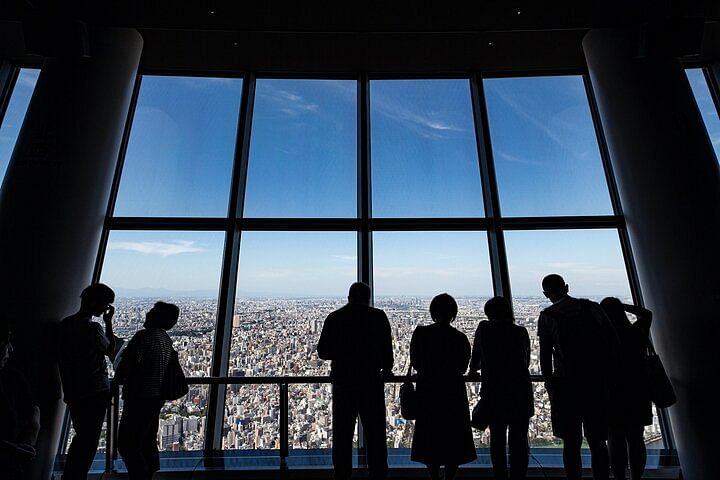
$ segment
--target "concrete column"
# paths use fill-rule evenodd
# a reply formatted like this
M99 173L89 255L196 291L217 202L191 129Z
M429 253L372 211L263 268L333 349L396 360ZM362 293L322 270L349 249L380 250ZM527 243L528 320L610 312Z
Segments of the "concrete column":
M630 30L609 29L590 31L582 42L606 137L646 305L656 313L651 333L678 395L678 403L669 409L684 478L694 480L720 477L720 456L717 451L718 399L713 393L720 380L717 346L720 341L720 173L712 146L681 64L669 54L656 53L652 57L638 58L638 32Z
M41 411L42 428L33 478L49 478L58 444L64 405L61 400L61 389L53 352L52 325L79 308L79 293L91 280L110 192L139 63L143 42L138 32L131 29L92 29L90 35L92 58L49 58L44 64L0 192L0 305L13 324L14 365L25 372L32 383Z

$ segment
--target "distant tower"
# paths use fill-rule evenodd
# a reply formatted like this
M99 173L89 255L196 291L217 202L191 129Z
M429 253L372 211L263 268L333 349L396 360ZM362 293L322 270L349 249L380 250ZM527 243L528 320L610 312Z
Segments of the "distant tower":
M233 316L233 320L232 324L233 328L239 328L241 323L241 318L240 314L234 314Z

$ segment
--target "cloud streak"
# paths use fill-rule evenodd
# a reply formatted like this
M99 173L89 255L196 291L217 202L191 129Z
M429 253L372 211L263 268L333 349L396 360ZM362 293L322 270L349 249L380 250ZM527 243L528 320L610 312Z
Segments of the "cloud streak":
M194 253L203 252L206 250L198 245L194 241L176 240L169 242L128 242L124 241L118 242L110 242L108 246L108 250L121 250L139 253L146 255L156 255L165 258L171 256L188 253Z

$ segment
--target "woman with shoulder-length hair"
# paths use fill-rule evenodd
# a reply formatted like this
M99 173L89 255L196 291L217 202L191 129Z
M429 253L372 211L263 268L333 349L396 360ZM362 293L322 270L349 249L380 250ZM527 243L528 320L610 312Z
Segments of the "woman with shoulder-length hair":
M531 379L529 372L530 350L530 340L526 328L515 324L510 302L505 297L495 297L485 302L484 311L489 320L480 322L475 333L470 370L471 376L480 370L482 376L481 393L481 406L486 410L482 413L490 427L490 447L494 473L494 477L499 480L508 478L506 447L510 449L510 476L513 480L526 478L529 451L528 440L529 419L534 413L534 406Z
M411 363L417 372L417 389L418 409L412 445L411 460L426 464L432 480L440 479L440 467L445 466L445 480L453 480L459 466L477 459L470 423L469 406L464 378L470 358L470 344L465 334L451 326L457 315L458 308L454 298L445 293L435 297L430 304L430 312L433 324L425 326L418 326L413 333L410 351Z
M652 315L650 311L642 307L624 304L617 298L607 297L600 303L616 331L620 342L620 363L610 407L609 450L613 472L616 479L625 479L625 473L629 460L631 479L637 480L643 477L647 456L644 438L644 426L652 425L652 405L646 388L645 365L645 357L647 353ZM637 320L632 324L625 313L636 315Z
M157 433L159 425L159 415L165 401L161 394L163 378L170 362L173 350L172 343L167 331L174 327L179 317L179 309L176 305L158 301L147 313L144 328L136 333L127 345L117 369L113 385L122 384L124 405L118 433L118 449L128 470L128 475L131 480L149 480L159 469L159 454L157 446Z

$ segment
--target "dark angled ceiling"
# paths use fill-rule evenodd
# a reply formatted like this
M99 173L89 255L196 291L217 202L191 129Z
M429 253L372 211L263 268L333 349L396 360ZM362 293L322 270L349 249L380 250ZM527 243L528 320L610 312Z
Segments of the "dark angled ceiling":
M720 50L720 1L712 2L538 0L530 2L495 1L351 0L220 0L216 1L168 0L98 0L62 2L63 9L50 10L48 6L59 2L4 0L0 5L0 55L25 61L21 21L29 16L48 15L52 18L78 19L94 26L120 26L138 28L145 40L143 67L148 70L180 70L240 71L250 69L270 72L348 74L360 71L384 73L453 73L477 70L502 71L573 70L584 66L580 42L587 29L639 25L650 20L688 18L703 19L705 32L701 60L717 58Z

